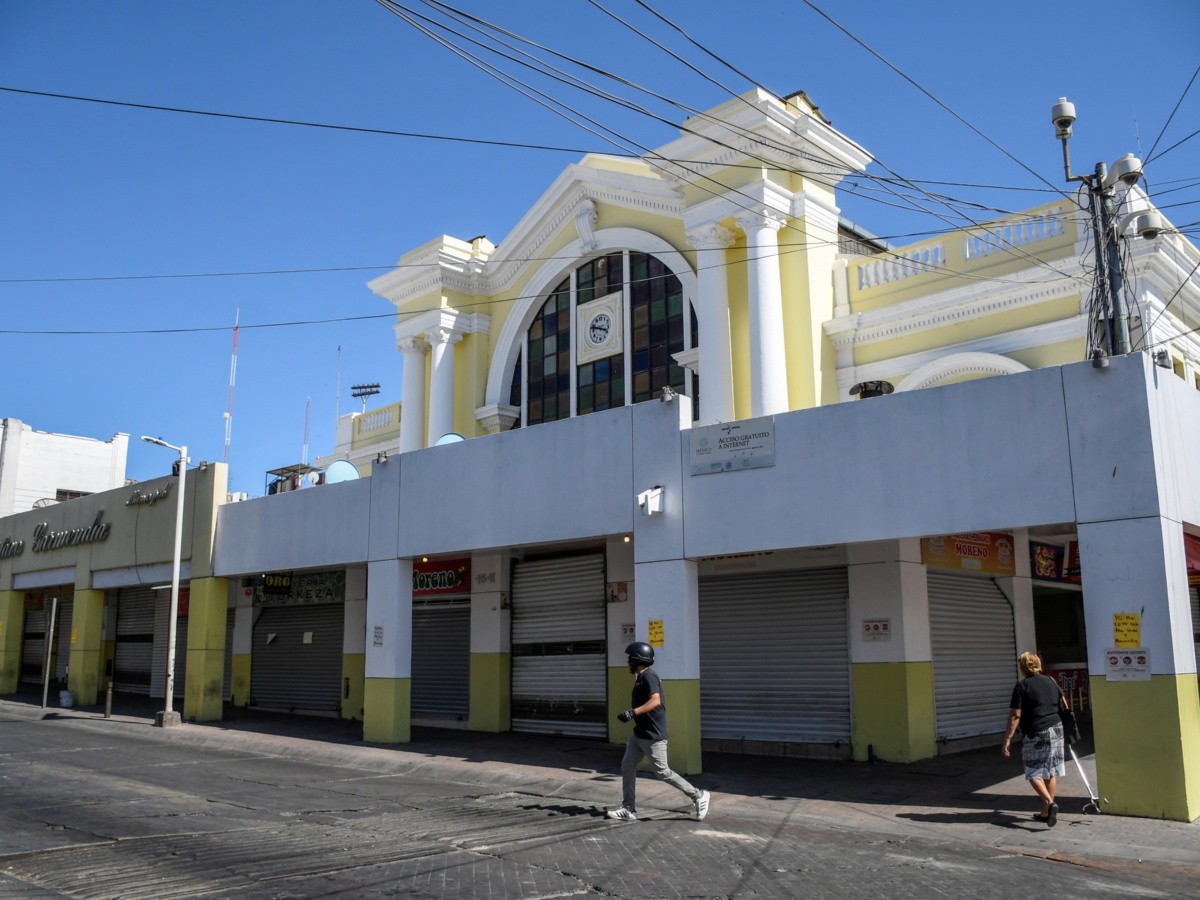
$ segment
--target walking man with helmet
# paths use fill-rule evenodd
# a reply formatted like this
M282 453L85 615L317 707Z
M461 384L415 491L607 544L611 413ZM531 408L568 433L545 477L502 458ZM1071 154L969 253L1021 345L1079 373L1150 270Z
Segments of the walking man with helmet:
M651 668L654 662L654 650L647 642L633 642L626 649L630 673L636 675L631 696L631 707L618 714L620 722L634 721L634 728L628 739L621 766L623 793L622 806L607 811L607 818L622 820L636 820L636 775L638 766L643 757L648 757L658 778L691 798L696 820L703 820L708 812L710 796L708 791L698 789L669 768L667 749L668 732L666 707L661 681L657 673Z

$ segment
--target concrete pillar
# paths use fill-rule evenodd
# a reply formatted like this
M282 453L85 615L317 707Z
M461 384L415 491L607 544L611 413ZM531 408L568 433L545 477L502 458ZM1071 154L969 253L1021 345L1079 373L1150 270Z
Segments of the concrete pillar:
M403 371L399 449L401 453L423 448L425 444L425 356L429 348L423 338L411 337L399 341L398 346L403 358Z
M235 617L232 641L231 680L231 702L234 707L245 707L249 705L252 680L252 655L253 629L257 611L253 605L253 589L249 587L239 587L236 594L234 613Z
M699 324L699 373L702 379L702 399L700 403L698 425L735 421L730 323L729 319L727 250L734 242L734 234L720 225L713 224L687 233L687 241L697 252L697 293L695 308Z
M872 753L882 761L907 763L937 754L934 690L926 567L921 562L920 539L906 540L855 545L848 547L849 617L853 720L851 741L854 759L867 761Z
M411 739L412 571L412 559L388 559L368 563L364 701L363 724L364 740L382 743L404 743Z
M788 411L788 394L781 278L780 274L778 232L785 223L784 217L773 210L765 209L760 212L741 215L736 218L737 225L745 231L747 238L747 275L749 307L751 418Z
M473 554L472 564L469 711L467 730L489 732L505 732L511 730L511 645L510 574L509 553L503 551Z
M1200 816L1200 710L1182 525L1164 517L1148 516L1078 525L1088 652L1089 680L1093 714L1098 793L1109 800L1103 811L1190 822ZM1125 656L1146 658L1147 672L1119 672ZM1142 654L1123 654L1120 650L1143 650ZM1118 666L1110 666L1110 654L1117 659Z
M366 657L367 573L365 568L351 568L346 570L344 617L341 718L362 721L365 707L364 699L365 665Z
M462 341L462 334L449 328L439 327L425 333L430 345L431 368L429 400L428 428L426 446L433 446L440 437L454 430L455 374L455 360L454 345Z
M0 591L0 694L11 694L17 692L20 678L24 621L24 613L25 593L20 591Z
M224 663L229 591L228 581L222 578L194 578L189 581L188 631L184 692L183 718L190 721L220 721L223 716Z
M103 665L102 635L105 594L104 590L75 590L70 627L70 635L68 669L68 688L73 692L77 705L88 706L96 704L100 692L99 688Z

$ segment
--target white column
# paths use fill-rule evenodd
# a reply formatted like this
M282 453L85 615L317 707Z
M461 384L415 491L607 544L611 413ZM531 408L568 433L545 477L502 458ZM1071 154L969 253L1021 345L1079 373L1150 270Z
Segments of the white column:
M788 398L781 281L779 263L778 231L785 224L783 216L771 210L737 216L736 222L747 234L747 272L749 303L751 418L788 411Z
M403 379L399 451L404 452L420 449L424 446L425 404L425 355L428 350L426 342L421 337L410 337L398 341L397 346L403 357Z
M411 679L412 623L412 559L388 559L368 563L366 610L365 675L367 679Z
M696 310L699 323L699 345L698 350L699 372L703 378L698 425L704 425L735 420L727 280L726 249L734 243L734 234L720 225L712 224L688 233L687 241L697 252L697 287Z
M454 430L455 368L454 345L462 340L462 334L445 327L438 327L425 333L425 338L429 341L431 360L427 446L433 446L440 437Z

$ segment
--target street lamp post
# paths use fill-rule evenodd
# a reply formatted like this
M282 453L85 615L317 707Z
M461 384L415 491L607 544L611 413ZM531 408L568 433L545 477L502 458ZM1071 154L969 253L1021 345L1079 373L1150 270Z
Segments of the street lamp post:
M181 715L173 709L174 691L174 682L181 559L186 473L186 468L188 461L186 445L176 446L154 437L142 436L143 441L176 451L179 456L178 489L172 572L167 644L166 687L165 709L156 714L155 725L159 727L170 727L182 724Z

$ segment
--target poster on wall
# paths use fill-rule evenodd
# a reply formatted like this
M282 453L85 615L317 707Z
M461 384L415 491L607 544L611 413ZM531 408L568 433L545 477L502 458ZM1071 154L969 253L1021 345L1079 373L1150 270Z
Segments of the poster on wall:
M970 532L925 538L921 540L922 562L931 567L999 576L1010 576L1015 574L1014 542L1011 534L1004 532Z
M1029 544L1030 562L1030 569L1032 577L1040 581L1048 581L1078 585L1082 583L1078 556L1078 545L1076 541L1070 541L1065 545L1053 544L1030 540Z

